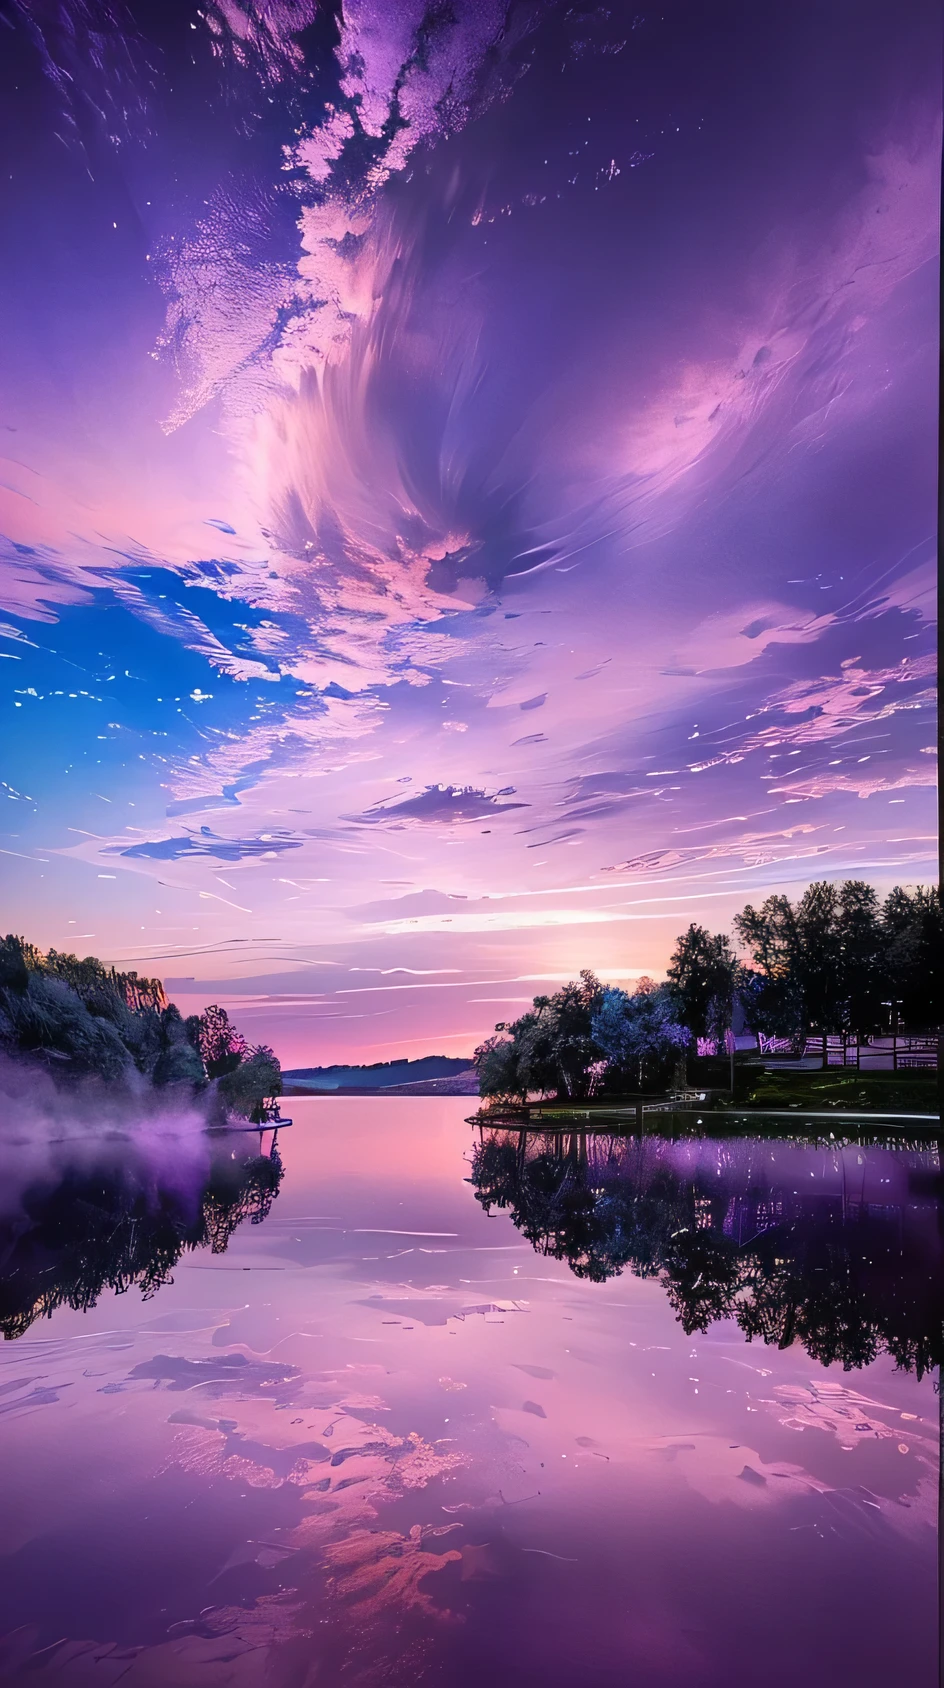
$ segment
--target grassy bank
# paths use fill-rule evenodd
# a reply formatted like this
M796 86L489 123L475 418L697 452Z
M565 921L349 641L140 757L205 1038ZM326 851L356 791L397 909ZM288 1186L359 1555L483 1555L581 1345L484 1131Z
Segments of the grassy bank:
M941 1111L936 1071L863 1073L850 1068L769 1072L757 1067L737 1066L735 1076L735 1095L729 1096L728 1069L688 1075L694 1089L707 1092L705 1103L679 1102L681 1111L696 1109L703 1114L741 1112L753 1109L822 1112L830 1110L866 1114L900 1114L933 1115ZM651 1095L614 1095L576 1102L546 1100L525 1105L483 1103L483 1117L491 1109L500 1114L525 1119L539 1109L545 1117L590 1114L633 1109L641 1101L650 1104L661 1099Z
M751 1072L742 1068L737 1072L734 1105L739 1107L837 1109L868 1112L933 1113L939 1108L938 1074L934 1071L865 1073L854 1069L838 1068L804 1071Z

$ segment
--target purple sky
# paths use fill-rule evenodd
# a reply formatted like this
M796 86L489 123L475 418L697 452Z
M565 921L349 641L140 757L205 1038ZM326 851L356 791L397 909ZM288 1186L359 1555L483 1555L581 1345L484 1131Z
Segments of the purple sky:
M419 0L366 0L326 10L307 0L167 6L15 0L4 61L2 449L0 653L9 756L3 835L6 924L38 940L161 973L184 1009L217 997L292 1064L466 1050L548 983L590 965L612 980L663 970L676 933L694 918L720 930L743 902L823 876L864 876L882 887L936 878L934 608L940 24L936 5L669 4L660 12L458 0L454 23L432 27Z

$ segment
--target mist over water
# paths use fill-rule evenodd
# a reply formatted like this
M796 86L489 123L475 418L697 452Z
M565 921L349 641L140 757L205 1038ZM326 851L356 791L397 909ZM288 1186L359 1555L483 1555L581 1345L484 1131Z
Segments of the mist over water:
M86 1140L97 1146L111 1134L124 1132L142 1141L149 1136L188 1136L195 1141L206 1124L206 1111L194 1097L192 1085L172 1086L160 1090L142 1077L137 1084L134 1071L119 1085L93 1077L71 1077L67 1087L60 1084L38 1064L0 1054L0 1107L3 1126L1 1141L21 1147Z

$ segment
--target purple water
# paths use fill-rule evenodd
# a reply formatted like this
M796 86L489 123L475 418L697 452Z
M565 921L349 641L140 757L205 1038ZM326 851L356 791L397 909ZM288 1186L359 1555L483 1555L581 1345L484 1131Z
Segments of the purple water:
M271 1688L380 1683L609 1688L819 1687L928 1688L937 1680L937 1401L933 1375L898 1370L888 1352L851 1370L811 1358L802 1341L869 1345L854 1322L866 1306L891 1338L920 1345L941 1281L935 1150L727 1142L527 1144L495 1136L517 1202L536 1152L544 1209L511 1212L475 1198L468 1099L292 1100L295 1125L280 1141L285 1173L276 1196L252 1201L221 1249L187 1248L151 1299L105 1288L86 1312L59 1306L0 1350L3 1681L32 1684ZM629 1187L645 1197L646 1223L668 1249L686 1248L664 1216L688 1206L694 1248L712 1239L713 1259L743 1261L768 1238L768 1274L799 1249L811 1286L787 1348L747 1340L741 1325L771 1287L734 1288L728 1312L687 1336L678 1314L701 1303L694 1258L682 1290L627 1258L601 1281L582 1275L630 1244L614 1204ZM8 1298L64 1275L51 1232L24 1254L38 1210L35 1189L4 1233ZM597 1226L588 1253L554 1259L573 1192L589 1191ZM255 1148L249 1137L213 1152L231 1157ZM148 1200L175 1206L157 1178Z

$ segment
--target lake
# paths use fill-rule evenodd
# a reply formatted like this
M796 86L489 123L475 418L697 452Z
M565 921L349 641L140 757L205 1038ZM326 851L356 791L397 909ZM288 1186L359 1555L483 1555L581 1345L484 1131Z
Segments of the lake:
M848 1142L700 1135L689 1119L637 1137L474 1128L469 1098L291 1100L294 1126L260 1159L255 1136L5 1147L0 1205L0 1472L4 1517L0 1609L4 1682L137 1688L327 1688L333 1684L631 1688L796 1688L931 1688L937 1679L938 1394L944 1276L937 1141L869 1140L844 1121Z

